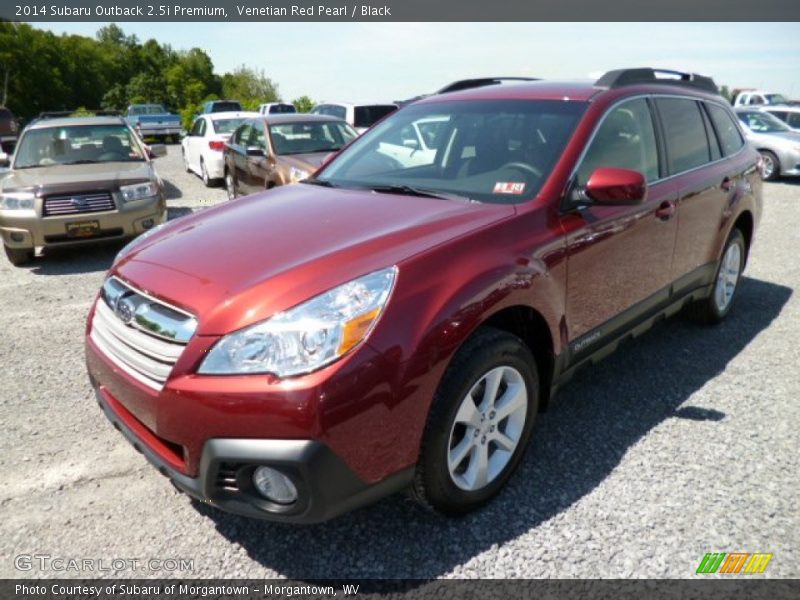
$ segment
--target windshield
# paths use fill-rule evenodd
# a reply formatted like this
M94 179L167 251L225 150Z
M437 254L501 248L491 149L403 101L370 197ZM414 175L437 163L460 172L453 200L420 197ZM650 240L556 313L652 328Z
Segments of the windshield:
M134 115L163 114L167 112L162 105L151 104L153 105L146 105L132 106L129 110L129 115Z
M82 164L112 162L133 162L146 160L144 151L129 129L122 125L81 125L77 126L59 126L30 130L24 134L16 151L14 169L63 164Z
M768 133L789 131L792 129L779 119L767 113L759 112L748 112L738 113L739 119L752 131L758 133Z
M228 101L218 101L212 103L210 107L210 112L233 112L242 110L241 106L238 102Z
M459 196L483 202L514 203L530 199L538 192L562 152L586 106L585 102L504 100L486 101L456 101L411 105L388 118L357 140L316 179L334 186L371 189L401 186L434 193Z
M269 114L280 114L295 113L297 112L295 106L290 104L275 104L269 107Z
M765 94L765 97L770 104L784 104L788 101L783 95L779 94Z
M232 118L230 119L216 119L212 120L214 132L218 134L231 134L240 125L245 121L245 118Z
M356 106L354 110L354 126L358 128L369 128L385 116L397 110L397 105L378 105Z
M269 128L273 147L276 154L281 155L287 155L337 151L357 137L357 133L347 124L343 122L326 122L303 122L272 124Z

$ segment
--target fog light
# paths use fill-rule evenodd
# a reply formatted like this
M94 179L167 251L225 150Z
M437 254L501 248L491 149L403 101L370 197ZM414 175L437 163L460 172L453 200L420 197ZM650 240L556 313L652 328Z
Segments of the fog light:
M10 239L14 242L23 242L25 238L23 234L18 232L14 232L10 234Z
M155 224L153 219L144 219L141 224L143 228L143 229L148 230L146 229L151 229L154 225Z
M253 482L259 493L267 499L278 504L288 505L294 503L297 499L298 494L295 486L289 478L280 472L270 467L262 466L256 469L253 475Z

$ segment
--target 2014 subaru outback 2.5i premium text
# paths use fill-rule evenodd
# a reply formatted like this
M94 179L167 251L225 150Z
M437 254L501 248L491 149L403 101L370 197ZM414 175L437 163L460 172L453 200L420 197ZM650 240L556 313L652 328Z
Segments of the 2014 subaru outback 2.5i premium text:
M178 220L134 241L120 253L88 318L86 352L90 378L106 416L180 489L219 508L247 515L291 522L318 522L405 487L426 506L453 515L477 508L498 493L516 467L530 439L536 415L578 367L601 357L624 339L685 307L706 323L719 321L729 313L761 212L760 156L745 140L735 117L708 77L637 69L610 72L595 82L538 82L492 85L435 95L401 109L353 142L306 182L255 195ZM387 155L380 148L400 144L418 122L426 123L427 162L407 154Z

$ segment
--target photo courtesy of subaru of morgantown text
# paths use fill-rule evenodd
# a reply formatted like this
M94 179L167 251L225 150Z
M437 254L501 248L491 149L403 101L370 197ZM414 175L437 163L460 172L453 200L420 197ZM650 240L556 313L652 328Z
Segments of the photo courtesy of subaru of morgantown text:
M182 491L229 512L289 522L320 522L404 488L431 510L450 515L473 511L491 500L511 477L534 432L536 418L579 366L599 360L626 338L683 309L705 323L718 323L730 313L760 218L763 161L711 79L695 74L639 68L610 71L594 82L470 80L393 112L353 141L346 125L328 131L344 148L298 184L247 197L150 229L119 252L90 314L86 332L86 362L99 404L117 429ZM248 118L229 145L247 147L242 157L292 154L285 149L334 150L295 133L327 121L282 116ZM239 177L238 159L225 159L222 169Z

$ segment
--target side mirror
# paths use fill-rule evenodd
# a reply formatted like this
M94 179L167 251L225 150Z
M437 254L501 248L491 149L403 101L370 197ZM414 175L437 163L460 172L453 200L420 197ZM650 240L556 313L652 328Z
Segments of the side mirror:
M149 158L153 159L166 156L167 152L166 146L163 144L152 144L147 147L147 150Z
M246 149L246 155L254 157L266 157L266 153L264 149L260 146L248 146Z
M10 159L9 155L5 153L0 151L0 168L8 168L10 164Z
M590 177L585 187L585 195L594 202L601 205L629 205L638 204L644 201L647 195L647 184L642 173L627 169L602 167L595 170Z

